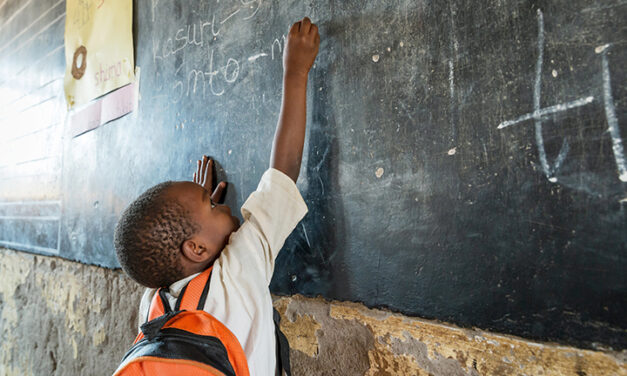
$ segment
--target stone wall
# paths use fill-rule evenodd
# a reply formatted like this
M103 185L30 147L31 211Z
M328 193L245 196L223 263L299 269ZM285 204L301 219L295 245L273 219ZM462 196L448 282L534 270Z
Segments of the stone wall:
M474 330L367 308L359 304L343 302L329 302L322 299L293 296L276 298L275 305L282 315L282 328L290 341L293 375L591 375L627 375L626 352L593 351L529 341L519 338ZM136 334L137 308L142 289L121 272L70 262L62 259L0 249L0 375L107 375L114 370Z

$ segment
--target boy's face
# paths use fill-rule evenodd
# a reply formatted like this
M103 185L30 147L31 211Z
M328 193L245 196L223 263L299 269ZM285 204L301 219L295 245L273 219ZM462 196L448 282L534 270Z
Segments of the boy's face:
M194 236L197 242L202 243L208 249L215 253L212 258L215 258L228 242L230 234L239 228L239 219L231 214L231 210L228 206L213 203L210 198L211 194L204 188L198 184L191 182L176 182L168 189L168 193L174 195L189 211L192 219L199 225L200 229Z

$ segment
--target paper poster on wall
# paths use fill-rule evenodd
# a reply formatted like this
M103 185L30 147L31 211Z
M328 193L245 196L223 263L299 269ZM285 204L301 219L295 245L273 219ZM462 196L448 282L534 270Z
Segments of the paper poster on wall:
M140 68L137 67L135 73L136 78L134 82L121 88L117 89L98 99L91 102L70 114L70 128L71 136L75 137L85 133L136 110L138 106L139 94Z
M134 81L134 67L132 29L132 0L67 0L65 35L66 68L64 85L67 104L69 109L79 106L95 98Z

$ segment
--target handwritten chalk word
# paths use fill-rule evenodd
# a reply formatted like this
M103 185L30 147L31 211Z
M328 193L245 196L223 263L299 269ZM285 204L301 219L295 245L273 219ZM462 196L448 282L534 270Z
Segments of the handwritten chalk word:
M189 46L202 47L214 39L220 34L222 25L240 13L244 9L252 9L252 13L242 20L249 20L257 13L262 2L261 0L252 0L250 1L240 0L236 1L241 6L233 10L231 9L229 13L223 14L218 10L211 15L211 21L207 19L201 19L196 22L185 25L176 30L173 36L168 38L163 41L153 38L153 61L162 60L175 55L182 50ZM154 8L158 5L158 1L153 1L153 21L155 21L155 12Z
M207 71L200 69L190 69L187 73L184 80L177 80L172 87L175 97L174 104L181 100L183 96L192 97L200 95L205 99L208 88L211 95L220 96L225 93L225 88L228 84L232 84L237 80L240 70L240 64L236 59L230 58L226 59L226 64L214 70L214 51L211 49L209 60L209 66Z
M205 27L212 25L212 23L210 22L199 21L197 24L187 25L178 29L173 38L168 38L161 45L159 40L153 39L153 59L156 64L157 59L162 60L170 56L176 55L180 51L191 45L202 47L205 43ZM213 36L217 35L216 31L211 31Z

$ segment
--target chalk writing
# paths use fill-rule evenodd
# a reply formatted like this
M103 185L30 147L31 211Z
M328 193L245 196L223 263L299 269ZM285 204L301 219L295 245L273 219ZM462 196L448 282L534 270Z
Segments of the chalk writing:
M269 55L266 53L258 53L260 54L256 54L248 58L249 63L250 62L253 62L259 58L262 57L266 57Z
M172 102L179 102L183 96L192 97L199 95L204 99L208 88L211 95L220 96L224 94L226 84L233 84L239 76L240 66L239 62L233 58L228 58L223 66L214 69L214 49L209 52L209 66L207 71L196 68L188 70L184 80L176 80L172 87L176 95Z
M283 34L281 38L277 38L272 42L271 51L271 56L273 61L275 58L275 46L278 50L278 52L277 56L280 57L282 56L282 50L286 40L286 36L284 35Z
M544 51L544 18L540 8L537 12L538 30L538 55L536 63L535 78L533 96L533 112L518 117L514 119L501 122L497 128L501 129L529 120L533 119L535 127L535 138L541 164L545 175L550 182L558 182L555 173L559 170L567 155L570 147L566 139L562 141L562 146L553 164L548 163L542 131L542 123L545 116L583 106L594 102L594 97L590 96L544 108L540 108L540 98L542 78L542 67ZM607 45L598 47L595 52L600 53L602 58L603 86L603 92L606 116L612 141L612 148L617 166L620 181L627 181L627 171L621 138L619 132L611 91L609 69L607 59Z
M249 1L241 0L236 2L241 7L224 14L218 10L213 13L206 19L201 19L196 22L184 25L175 31L174 35L162 41L153 38L153 59L155 62L169 57L175 55L187 47L202 47L206 44L214 40L221 33L221 26L225 24L239 14L243 14L242 9L252 10L252 13L242 19L247 21L254 16L258 11L262 1L256 0ZM158 5L158 0L152 0L153 23L157 14L155 10Z
M262 2L261 0L233 0L218 2L218 8L208 12L207 17L200 16L196 21L180 26L165 39L154 36L152 42L153 62L158 65L167 61L176 56L175 62L174 81L159 86L158 91L166 90L172 102L177 103L185 97L191 99L195 97L202 98L209 96L222 96L227 90L227 86L235 84L240 74L241 65L239 61L244 60L252 62L269 54L262 52L250 57L237 58L226 53L215 43L227 29L222 27L238 19L243 21L251 19L258 12ZM182 55L183 50L192 51L206 51L206 57L192 62L183 58L187 56L189 52ZM152 16L154 22L158 22L157 18L158 14L157 9L162 5L159 0L152 0ZM157 71L156 75L163 77L164 75Z
M176 54L190 45L202 47L205 43L205 27L212 25L212 22L207 22L199 21L197 24L187 25L177 30L173 38L166 39L162 44L157 40L153 40L153 59L156 63L157 59L163 60L163 59ZM209 29L207 31L211 30L212 36L218 36L213 30Z
M601 50L602 64L603 90L604 104L607 121L609 126L609 130L612 140L612 147L617 167L620 181L627 182L627 170L621 138L618 126L618 122L615 111L611 89L611 84L608 60L607 59L607 52L609 45L607 45Z
M449 72L449 93L450 99L449 108L451 120L450 123L450 141L455 142L457 135L457 108L455 98L455 71L454 64L459 58L459 45L456 34L456 30L455 19L457 12L456 8L453 2L449 2L450 20L450 28L449 35L450 43L449 48L450 56L448 60Z

